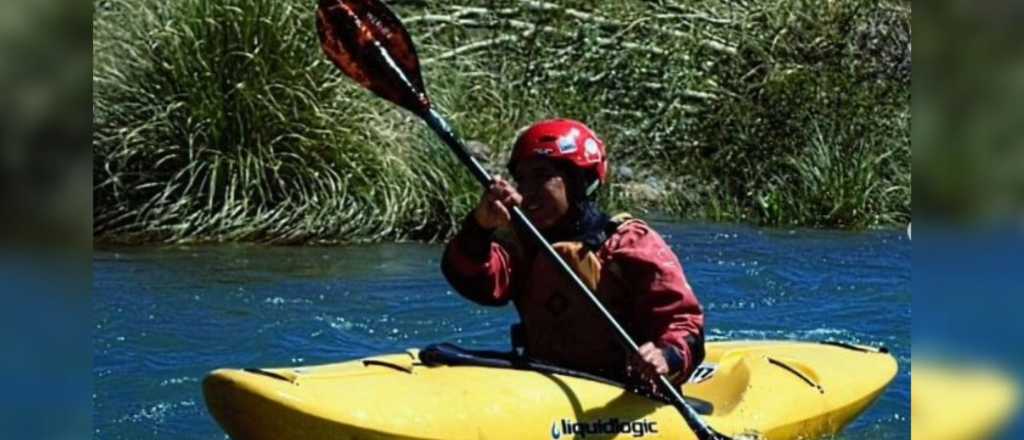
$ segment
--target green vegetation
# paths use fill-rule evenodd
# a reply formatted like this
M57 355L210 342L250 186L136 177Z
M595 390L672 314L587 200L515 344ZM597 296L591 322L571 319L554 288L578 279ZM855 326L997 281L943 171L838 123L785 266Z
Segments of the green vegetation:
M515 132L535 120L556 115L583 119L605 138L613 162L613 183L604 196L611 207L636 211L656 209L687 218L836 227L863 227L908 221L910 210L910 5L888 3L775 0L758 3L712 1L693 6L664 2L562 2L462 0L443 5L408 0L391 2L416 41L430 95L493 169L500 172ZM259 241L287 243L441 238L451 232L479 195L473 181L420 121L362 90L336 71L318 49L311 4L289 0L180 0L113 0L96 3L94 42L94 236L104 242Z

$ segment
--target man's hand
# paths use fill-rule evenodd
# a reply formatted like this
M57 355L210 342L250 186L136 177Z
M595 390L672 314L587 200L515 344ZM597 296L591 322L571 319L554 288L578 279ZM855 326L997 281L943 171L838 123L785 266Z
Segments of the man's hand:
M474 211L474 217L479 226L485 229L494 229L507 226L510 222L511 218L510 210L512 206L516 206L522 203L522 197L516 189L508 182L500 177L495 177L494 181L483 195Z
M668 374L670 370L668 362L661 348L657 347L651 342L647 342L639 347L639 354L632 357L632 368L645 379L654 380L660 375Z
M630 357L627 367L627 374L635 379L637 384L649 387L649 391L656 394L658 393L658 375L667 375L670 371L669 362L662 349L651 342L647 342L639 347L639 353Z

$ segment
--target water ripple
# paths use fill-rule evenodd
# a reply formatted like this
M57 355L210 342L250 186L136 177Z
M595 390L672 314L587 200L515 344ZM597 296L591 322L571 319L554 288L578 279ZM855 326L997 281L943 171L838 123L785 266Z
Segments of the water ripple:
M134 249L94 254L94 403L97 438L222 439L223 435L203 409L199 383L207 371L221 367L279 366L333 362L446 341L487 349L508 349L508 327L518 319L513 308L478 307L452 292L438 271L439 245L406 244L333 248L286 248L235 246L164 249ZM687 277L706 309L709 340L748 339L838 340L889 347L900 362L901 374L874 407L849 428L843 438L908 438L910 347L910 246L900 231L848 232L756 229L744 226L655 224L682 261Z

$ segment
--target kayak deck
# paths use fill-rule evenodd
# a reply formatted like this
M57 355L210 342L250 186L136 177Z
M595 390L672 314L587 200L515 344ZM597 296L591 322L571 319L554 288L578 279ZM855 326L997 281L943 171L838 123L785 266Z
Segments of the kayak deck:
M584 375L478 365L427 365L417 351L312 367L243 370L223 369L211 373L203 383L208 409L227 433L237 440L288 439L467 439L600 438L695 438L673 406L626 390L619 385ZM800 342L757 341L708 342L706 359L683 389L710 425L729 436L747 433L770 439L813 438L837 433L878 397L897 372L896 360L890 355L867 347Z

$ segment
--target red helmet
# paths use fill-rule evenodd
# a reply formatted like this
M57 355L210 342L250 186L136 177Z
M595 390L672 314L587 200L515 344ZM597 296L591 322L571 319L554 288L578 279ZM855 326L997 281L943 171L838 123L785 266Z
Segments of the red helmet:
M604 145L594 132L581 122L569 119L549 119L533 124L517 138L508 166L511 173L517 161L537 156L542 156L567 162L578 168L593 171L599 183L605 183L607 172L607 157Z

